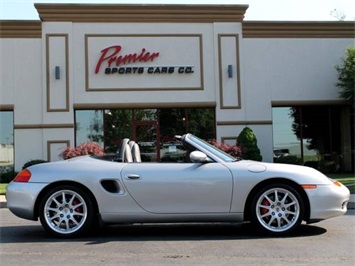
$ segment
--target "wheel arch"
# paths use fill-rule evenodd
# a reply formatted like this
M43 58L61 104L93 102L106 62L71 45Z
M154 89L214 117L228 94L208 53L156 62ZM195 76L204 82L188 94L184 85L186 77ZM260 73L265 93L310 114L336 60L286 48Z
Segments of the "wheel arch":
M43 189L39 194L37 197L34 208L34 217L37 218L39 217L39 207L41 200L48 191L56 187L61 186L73 186L81 189L85 191L88 195L93 204L94 208L94 212L97 216L99 212L98 204L96 199L94 195L89 188L82 184L74 181L59 181L50 184Z
M244 220L246 221L250 221L251 217L250 209L253 199L258 191L263 187L271 184L280 183L288 185L297 190L297 191L301 196L304 202L304 207L305 207L303 220L308 221L310 217L310 203L307 195L303 188L297 183L291 180L284 178L283 178L277 177L279 178L274 178L265 180L259 183L252 189L247 198L244 208Z

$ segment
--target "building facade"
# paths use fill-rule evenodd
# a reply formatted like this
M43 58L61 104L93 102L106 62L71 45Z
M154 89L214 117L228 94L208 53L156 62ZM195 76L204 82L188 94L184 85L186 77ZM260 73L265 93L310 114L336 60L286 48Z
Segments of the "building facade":
M1 143L6 149L6 158L13 158L16 171L28 160L39 159L52 161L61 160L58 156L64 148L88 141L98 142L107 152L114 152L123 137L135 139L153 160L162 160L161 149L172 141L174 135L191 132L205 139L213 139L235 145L236 138L244 127L250 127L255 133L264 161L271 162L280 157L294 155L309 165L329 161L334 162L344 171L350 171L353 166L352 128L349 107L339 98L336 86L337 76L334 66L341 63L346 47L354 44L354 22L270 22L242 21L248 6L240 5L105 5L35 4L41 21L0 21L0 95ZM9 146L14 148L14 156L8 155Z

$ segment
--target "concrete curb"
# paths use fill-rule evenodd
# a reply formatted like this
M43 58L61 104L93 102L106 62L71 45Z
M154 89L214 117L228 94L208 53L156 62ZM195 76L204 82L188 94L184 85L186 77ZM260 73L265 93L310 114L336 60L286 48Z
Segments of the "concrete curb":
M348 203L348 209L355 209L355 194L351 194L350 199ZM6 197L4 195L0 195L0 208L6 208Z
M6 197L4 195L0 195L0 208L6 208Z

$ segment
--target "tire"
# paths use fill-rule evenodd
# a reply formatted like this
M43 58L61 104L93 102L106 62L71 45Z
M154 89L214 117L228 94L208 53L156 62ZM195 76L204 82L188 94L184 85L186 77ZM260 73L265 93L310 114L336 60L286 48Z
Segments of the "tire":
M256 194L251 205L251 220L254 225L263 232L275 236L283 236L288 234L295 230L299 226L303 219L304 213L304 203L302 198L296 189L288 185L280 183L266 186L266 187L259 190Z
M39 213L40 221L45 230L54 236L67 238L76 237L82 235L90 229L94 221L94 210L92 202L86 192L79 188L72 186L61 186L48 191L42 199L39 206Z

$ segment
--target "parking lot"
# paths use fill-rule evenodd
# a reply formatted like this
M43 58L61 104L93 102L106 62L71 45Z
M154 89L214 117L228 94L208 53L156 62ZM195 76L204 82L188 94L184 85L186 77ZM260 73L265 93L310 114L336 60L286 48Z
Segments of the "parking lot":
M283 238L273 238L261 235L248 224L170 224L122 225L108 226L88 237L77 239L56 239L46 234L39 223L19 219L12 214L4 207L0 212L1 246L1 265L333 265L352 265L355 261L355 211L350 209L346 215L311 225L304 225L291 236Z

